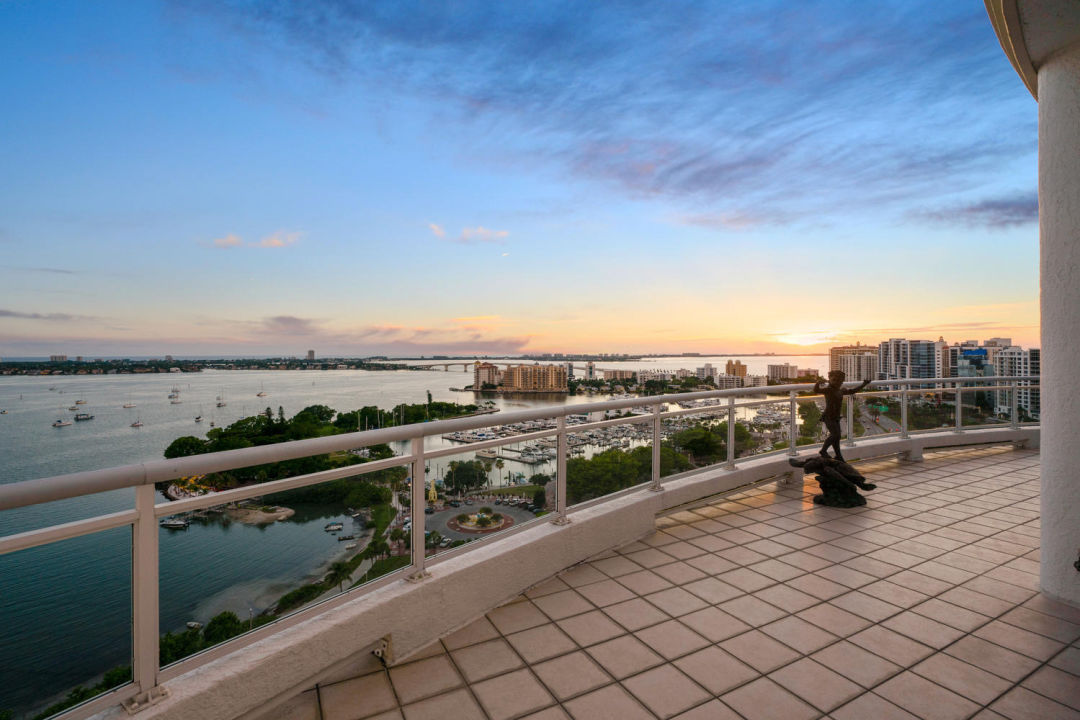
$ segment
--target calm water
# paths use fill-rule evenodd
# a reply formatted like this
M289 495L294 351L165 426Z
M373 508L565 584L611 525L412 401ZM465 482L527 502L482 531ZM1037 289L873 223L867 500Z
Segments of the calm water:
M163 449L178 436L204 435L212 418L220 427L270 407L291 416L308 405L324 404L339 410L424 402L429 390L435 400L470 403L475 396L449 390L471 383L471 373L387 371L210 371L195 374L37 377L0 377L0 436L0 484L162 458ZM130 530L123 528L0 557L0 620L4 641L0 645L0 708L26 709L30 704L92 679L110 667L130 662L131 583ZM291 520L261 527L218 521L192 524L188 531L160 531L161 630L180 630L188 620L205 621L221 610L232 610L242 618L262 610L289 589L313 577L343 553L343 547L321 529L330 518L348 521L328 508L301 508ZM0 536L133 507L133 491L125 490L0 513ZM601 367L694 368L708 361L722 368L726 358L660 358L641 363L597 363ZM545 404L589 402L597 397L491 398L505 411ZM764 373L765 364L787 362L825 370L827 357L771 358L741 358L753 374ZM76 398L88 401L78 409L95 415L95 420L52 429L55 418L70 419ZM546 469L507 462L507 469L530 473ZM179 388L182 404L171 404L167 396L172 387ZM215 408L217 395L223 395L228 407ZM445 446L443 440L431 439L428 446ZM145 424L140 428L129 427L136 418Z

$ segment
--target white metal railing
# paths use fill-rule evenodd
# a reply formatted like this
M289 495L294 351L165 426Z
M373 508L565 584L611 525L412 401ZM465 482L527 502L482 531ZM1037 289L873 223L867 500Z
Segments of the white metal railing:
M396 467L409 466L413 477L410 566L317 605L320 611L348 596L350 600L404 574L417 581L427 574L425 539L425 462L431 459L553 436L557 438L555 510L547 519L557 524L566 524L576 510L609 499L613 494L569 507L566 472L569 434L616 425L651 423L652 458L649 490L661 490L661 447L664 420L704 414L727 418L726 460L713 468L733 471L739 462L735 447L736 411L787 402L789 406L788 447L776 453L797 454L797 402L821 397L803 394L812 389L811 383L706 391L557 406L445 420L144 463L0 485L0 511L126 488L135 488L134 509L0 537L0 555L123 526L132 528L133 682L80 707L80 715L120 702L140 706L153 701L161 682L203 664L227 651L277 631L309 613L312 606L219 646L183 660L163 671L159 664L159 576L158 518ZM154 484L186 477L408 440L409 454L170 502L157 503ZM900 437L909 437L908 417L911 394L952 395L955 405L955 433L982 428L987 425L963 425L963 392L1010 391L1010 426L1019 428L1018 390L1038 390L1038 376L1015 377L946 378L876 381L859 396L901 396ZM533 420L555 420L555 428L472 443L465 447L425 450L424 439L449 433ZM569 426L567 416L647 407L652 411ZM669 404L722 397L727 403L671 410ZM847 445L854 446L854 402L847 401ZM439 557L468 552L474 542ZM781 396L767 399L738 400L763 395Z

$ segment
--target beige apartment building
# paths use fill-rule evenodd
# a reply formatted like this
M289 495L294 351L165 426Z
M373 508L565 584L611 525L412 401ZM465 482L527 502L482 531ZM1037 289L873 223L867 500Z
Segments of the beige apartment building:
M510 367L502 374L502 389L507 391L528 392L567 392L567 371L565 366L559 365L519 365Z

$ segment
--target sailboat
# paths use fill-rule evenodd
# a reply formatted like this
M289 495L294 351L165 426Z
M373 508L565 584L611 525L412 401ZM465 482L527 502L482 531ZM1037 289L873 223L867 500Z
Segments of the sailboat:
M225 400L223 387L216 399L217 401L215 406L219 408L226 407L227 404Z
M265 393L263 382L260 385L260 390L261 391L256 394L257 397L263 397L267 395L266 391Z
M132 402L131 403L130 395L129 393L127 401L121 406L124 408L135 408L136 404Z
M201 410L201 405L199 415L195 416L194 421L197 423L201 423L203 420L203 418Z

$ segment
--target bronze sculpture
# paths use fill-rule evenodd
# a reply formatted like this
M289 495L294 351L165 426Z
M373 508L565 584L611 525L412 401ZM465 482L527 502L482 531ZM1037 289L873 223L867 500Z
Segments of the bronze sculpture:
M788 461L792 466L802 468L805 474L816 473L816 479L822 491L821 495L814 496L813 503L834 507L847 508L866 505L866 500L857 490L861 489L867 491L876 489L876 485L866 482L865 478L851 465L841 460L837 460L824 454L819 454L803 458L792 458Z
M820 451L821 456L828 458L828 447L833 446L835 460L844 462L840 447L841 430L840 425L840 418L844 395L853 395L868 385L871 380L864 380L860 386L847 390L843 389L845 374L841 371L835 370L828 373L828 383L824 384L824 380L819 378L815 383L813 389L813 393L822 393L826 401L826 406L822 418L826 428L829 433Z

